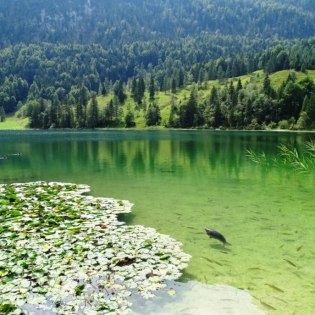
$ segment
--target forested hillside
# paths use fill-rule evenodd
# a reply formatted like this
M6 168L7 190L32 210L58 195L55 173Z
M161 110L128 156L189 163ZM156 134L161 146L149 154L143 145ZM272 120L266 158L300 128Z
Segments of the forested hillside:
M1 42L2 46L23 42L28 43L40 43L44 41L56 43L98 43L104 46L113 46L140 41L181 38L190 35L195 35L201 32L216 33L222 35L236 35L268 38L277 34L280 38L302 38L313 36L315 31L314 16L315 3L310 0L283 0L260 1L248 0L192 0L188 1L176 0L122 0L118 1L104 0L57 0L53 1L39 0L2 0L0 4L0 14Z
M309 0L285 1L274 0L264 1L242 0L193 0L189 1L175 0L122 0L118 1L102 0L58 0L54 1L42 0L0 0L0 112L12 113L23 107L28 108L31 101L41 102L42 112L55 103L71 112L71 106L83 100L78 91L85 91L86 103L94 93L107 95L112 93L117 96L120 106L125 106L125 100L122 94L135 93L132 83L141 81L146 91L172 91L175 95L177 90L191 84L240 76L261 69L269 73L281 70L293 69L299 71L315 68L315 3ZM81 121L80 112L71 113L77 121ZM87 121L75 124L76 128L87 126ZM47 121L45 128L57 125ZM137 96L137 103L141 105L142 97ZM120 90L120 98L117 91L118 86Z

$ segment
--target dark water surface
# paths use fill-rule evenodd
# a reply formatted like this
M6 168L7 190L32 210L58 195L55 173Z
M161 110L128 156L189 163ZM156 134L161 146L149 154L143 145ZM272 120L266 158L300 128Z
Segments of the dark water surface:
M115 131L93 132L31 132L0 132L0 157L8 154L8 159L0 159L0 183L35 181L39 180L83 183L91 186L93 195L129 200L134 203L133 214L123 218L130 224L140 224L156 228L159 232L171 235L184 244L184 250L193 256L184 276L205 283L225 284L248 289L258 303L272 314L315 314L315 229L314 174L302 174L281 168L268 168L254 164L246 157L245 150L250 148L257 152L276 153L278 145L282 143L300 145L306 140L315 139L315 134L239 132L179 131ZM232 246L224 246L208 237L203 230L209 226L223 233Z

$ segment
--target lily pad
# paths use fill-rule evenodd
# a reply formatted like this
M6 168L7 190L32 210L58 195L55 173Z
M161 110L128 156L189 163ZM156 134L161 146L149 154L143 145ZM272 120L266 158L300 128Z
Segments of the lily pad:
M96 198L82 194L90 191L89 186L60 183L35 182L19 184L0 185L0 222L5 222L0 230L0 306L3 314L40 314L44 312L51 314L95 314L102 309L102 313L122 314L130 308L128 297L132 294L138 294L145 298L152 297L154 292L165 286L165 281L179 278L182 269L186 267L190 257L181 251L181 244L168 236L159 234L153 229L140 226L128 226L118 220L117 214L131 212L132 204L128 201L109 198Z

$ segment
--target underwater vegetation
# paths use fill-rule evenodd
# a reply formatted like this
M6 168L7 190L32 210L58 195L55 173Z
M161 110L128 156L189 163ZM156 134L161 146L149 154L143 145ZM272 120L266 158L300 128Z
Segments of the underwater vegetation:
M271 166L286 167L293 170L305 172L315 172L315 141L308 141L300 148L284 144L278 145L278 152L276 156L268 156L265 152L259 153L255 152L251 149L246 150L246 156L253 162L259 164L263 166Z
M50 314L98 314L98 312L116 314L127 314L131 305L128 299L132 294L145 298L152 297L155 291L166 286L166 281L178 279L182 271L187 265L190 256L181 251L181 244L168 236L157 233L154 229L137 226L128 226L116 218L118 214L131 212L131 202L106 198L96 198L83 194L89 192L89 187L85 185L39 182L29 183L0 185L0 314L42 314L46 312Z

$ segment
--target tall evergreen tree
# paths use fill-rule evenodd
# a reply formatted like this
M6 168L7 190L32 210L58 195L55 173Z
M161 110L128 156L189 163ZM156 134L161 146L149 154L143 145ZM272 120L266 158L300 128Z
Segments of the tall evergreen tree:
M151 75L149 87L149 96L151 101L153 101L155 96L155 88L154 77Z
M147 110L145 118L146 118L146 125L149 126L155 126L160 125L161 119L160 109L158 105L154 102L152 104L151 102Z
M123 84L121 80L117 80L119 81L116 81L113 88L114 92L115 95L117 96L120 103L124 103L124 102L126 98L126 96L124 92Z
M145 82L143 77L142 76L139 78L138 87L138 103L141 103L141 101L144 96L146 87L145 86Z
M115 112L113 100L111 99L109 103L107 105L104 110L104 124L106 127L110 127L114 126L114 120Z
M138 93L138 84L136 79L135 76L132 80L131 86L131 90L132 96L133 97L136 102L137 100L138 99L136 94Z
M270 80L269 75L267 72L264 78L263 87L264 94L268 96L269 97L270 97L274 96L274 92L271 86L271 84Z
M87 127L93 129L97 127L99 122L99 113L98 104L95 93L94 95L93 95L88 108L87 119Z
M128 110L125 117L124 122L125 120L125 127L128 128L132 128L136 126L135 119L133 112L129 109Z
M86 127L86 117L88 101L89 96L89 92L86 86L82 85L80 88L79 93L79 99L76 105L76 127L78 128L82 128Z
M193 127L197 126L198 120L198 105L197 101L195 87L191 92L188 102L181 108L181 112L180 117L181 126L185 128Z
M174 95L175 94L177 90L177 86L176 79L174 78L172 78L171 87L171 91Z
M60 102L58 97L55 93L51 102L49 113L48 116L49 114L48 120L49 118L49 127L59 127L58 117L58 113L60 105Z
M5 111L3 107L4 106L0 106L0 122L4 122L6 118Z
M170 113L167 124L167 127L176 128L180 127L179 126L179 111L178 106L176 102L175 97L173 97L171 101L171 106Z

